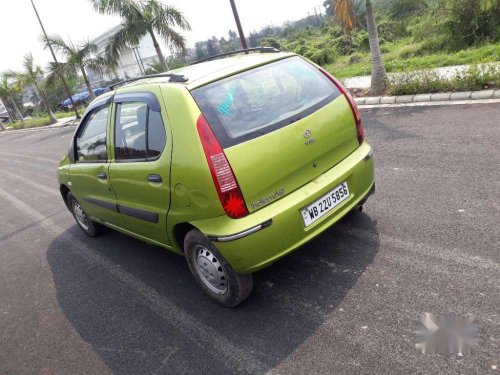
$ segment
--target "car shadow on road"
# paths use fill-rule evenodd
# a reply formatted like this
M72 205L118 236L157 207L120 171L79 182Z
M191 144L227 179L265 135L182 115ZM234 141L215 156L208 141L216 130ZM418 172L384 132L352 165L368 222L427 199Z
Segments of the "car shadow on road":
M195 283L183 258L159 248L147 245L115 232L111 232L97 239L87 238L75 225L55 239L49 247L47 255L54 279L60 308L82 338L88 342L112 371L120 374L262 372L276 366L294 351L328 319L376 256L379 248L379 240L376 222L364 213L351 213L330 229L297 251L266 269L254 274L254 291L247 301L233 309L223 308L210 301ZM201 332L192 332L194 320ZM210 345L202 341L200 337L209 340Z

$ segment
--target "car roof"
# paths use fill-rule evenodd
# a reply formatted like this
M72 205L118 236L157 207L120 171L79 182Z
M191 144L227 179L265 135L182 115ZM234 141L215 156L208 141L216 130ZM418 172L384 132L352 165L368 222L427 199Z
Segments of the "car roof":
M162 84L167 83L175 85L183 84L190 90L224 78L249 69L296 55L295 53L281 52L274 52L270 53L254 53L244 54L202 62L170 71L168 73L186 77L187 81L179 83L173 83L169 82L169 77L160 77L146 78L136 81L132 84L121 86L121 88L135 86L133 87L154 84Z

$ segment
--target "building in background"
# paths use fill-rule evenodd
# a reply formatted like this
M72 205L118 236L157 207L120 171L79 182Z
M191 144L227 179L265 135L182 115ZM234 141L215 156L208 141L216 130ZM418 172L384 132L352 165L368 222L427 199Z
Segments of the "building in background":
M99 85L106 81L109 81L115 79L126 79L144 75L150 64L154 63L157 59L157 55L151 37L148 35L143 38L137 46L132 46L123 50L120 57L119 66L115 74L107 74L103 75L90 69L86 69L91 83L94 87ZM101 52L103 52L110 38L123 27L118 25L93 40L92 43L97 44Z
M24 107L33 107L40 104L40 98L39 98L37 93L36 86L34 85L29 85L31 86L24 87L22 91L22 102ZM25 105L28 104L27 106Z
M6 107L1 99L0 100L0 121L1 119L4 123L5 122L10 120L10 117Z

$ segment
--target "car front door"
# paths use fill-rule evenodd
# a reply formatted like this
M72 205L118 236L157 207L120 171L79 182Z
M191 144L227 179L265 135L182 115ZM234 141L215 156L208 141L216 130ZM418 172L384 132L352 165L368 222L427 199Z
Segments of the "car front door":
M155 94L151 93L132 93L130 94L118 94L114 96L115 109L112 143L112 158L109 168L109 175L112 188L116 195L118 207L125 223L125 229L145 239L164 245L170 244L167 234L166 227L167 214L170 206L170 176L171 138L167 132L168 126L166 114L162 113L160 104Z
M70 166L70 177L69 181L72 192L89 217L119 226L123 226L123 220L117 209L116 197L112 189L109 179L109 139L111 111L111 103L103 102L92 109L86 114L74 137L71 151L74 161Z

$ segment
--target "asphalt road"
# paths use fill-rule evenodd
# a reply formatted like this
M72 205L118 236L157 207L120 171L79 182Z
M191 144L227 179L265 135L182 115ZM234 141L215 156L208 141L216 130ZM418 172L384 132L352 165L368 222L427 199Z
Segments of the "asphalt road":
M255 292L237 309L225 309L209 301L194 282L182 257L113 232L96 239L87 238L79 229L60 198L55 177L56 162L66 150L74 128L0 134L0 374L211 374L238 373L309 374L478 374L499 373L500 292L500 105L496 104L462 106L372 109L363 112L368 139L375 148L377 191L361 213L352 214L300 250L255 275ZM480 332L479 346L472 355L419 354L414 347L416 322L424 311L443 316L476 314Z

